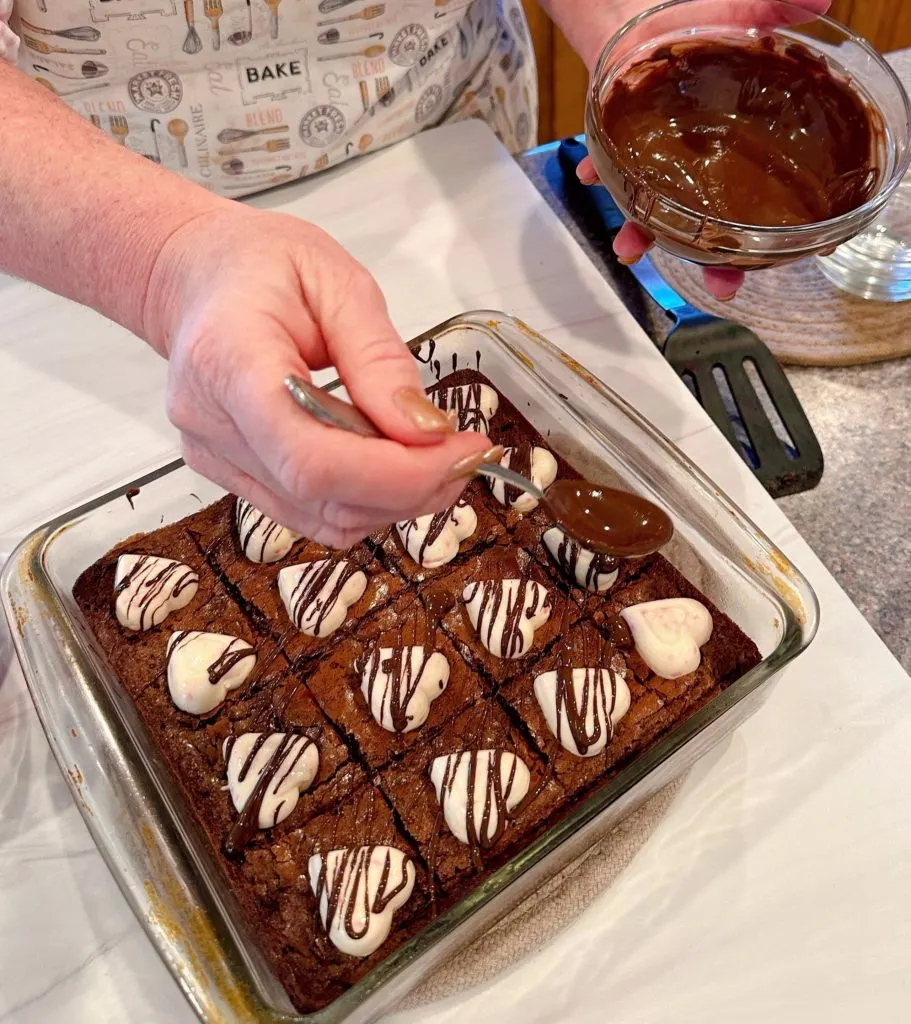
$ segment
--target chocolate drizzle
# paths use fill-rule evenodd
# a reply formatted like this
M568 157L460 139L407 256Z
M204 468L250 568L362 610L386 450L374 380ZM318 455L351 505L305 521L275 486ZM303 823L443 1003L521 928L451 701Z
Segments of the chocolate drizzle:
M220 656L208 666L207 672L209 681L212 685L216 685L238 664L254 654L252 646L239 638L231 639ZM168 648L165 664L169 664L177 650L191 640L195 631L187 630L181 630L175 634Z
M347 561L335 562L327 559L317 563L311 563L305 568L291 593L288 608L290 618L296 627L303 632L303 624L308 620L312 607L316 612L315 621L307 623L307 632L318 636L326 617L340 597L346 583L358 570ZM339 566L342 568L326 598L320 596L322 590L329 582Z
M305 732L286 732L262 771L256 784L237 820L229 831L223 845L224 853L231 858L238 857L259 829L259 818L263 803L270 786L274 780L273 793L277 794L284 782L294 769L309 747L315 743L312 729ZM243 783L252 768L259 751L272 734L263 732L259 734L252 746L238 774L237 781ZM276 778L285 758L295 744L299 745L282 775ZM235 739L232 735L225 743L224 754L225 761L229 762ZM276 806L272 827L277 823L284 801Z
M580 555L583 549L570 535L564 532L561 541L554 554L555 559L560 570L572 581L576 581ZM597 581L599 576L609 575L618 569L621 560L604 553L592 552L592 558L584 577L584 585L587 590L594 591L598 590Z
M577 751L583 757L606 736L606 744L613 738L613 716L617 699L617 675L613 664L616 656L613 645L599 636L591 641L589 630L582 629L581 652L560 651L556 672L556 739L563 744L564 721ZM584 680L580 693L574 680L574 673L580 669L584 669ZM591 724L586 723L591 709Z
M432 393L431 397L435 405L445 412L455 412L459 431L475 431L487 434L489 430L489 422L482 409L483 385L476 382L449 388L440 388Z
M372 900L370 894L369 875L372 856L378 845L365 845L335 851L322 857L314 892L317 908L325 895L327 908L324 922L327 932L337 918L340 907L345 908L341 919L344 930L351 940L358 941L366 937L370 928L372 914L382 914L388 905L409 886L407 859L403 859L401 878L398 884L387 890L392 872L392 856L395 848L386 848L379 882ZM334 852L341 859L335 864L331 882L329 876L329 860ZM360 909L363 920L363 928L356 928L354 924L355 912Z
M512 581L517 585L509 588L506 580L480 581L469 584L462 595L466 604L470 604L480 592L481 606L478 613L477 630L487 648L492 654L493 636L499 617L503 616L504 622L502 632L500 657L512 658L523 654L524 639L520 627L524 618L531 619L547 606L548 596L546 589L536 582L523 578Z
M528 480L532 480L532 473L534 449L534 445L527 441L522 441L509 449L509 464L508 468L524 477ZM526 492L510 483L503 482L504 494L503 504L509 507Z
M446 769L439 787L439 795L441 812L445 818L447 801L451 799L462 760L468 758L467 777L466 826L469 844L473 849L486 850L495 845L503 835L510 815L508 804L516 778L518 759L514 754L505 785L502 776L502 768L505 751L499 750L462 751L446 757ZM486 786L480 828L475 819L475 801L479 779L484 773L483 759L487 760Z
M418 549L416 561L419 565L423 565L426 552L438 539L453 519L453 512L456 507L466 507L468 502L460 501L456 505L435 514L430 521L426 534ZM419 529L419 520L412 519L404 521L397 525L403 546L409 551L412 534Z
M155 625L154 616L160 605L172 598L177 598L186 587L198 583L198 577L194 570L179 562L145 554L139 556L134 566L114 588L115 596L127 590L135 583L136 589L127 606L124 618L128 618L135 609L139 610L139 630L145 630ZM164 566L156 572L154 566L155 561L165 562Z
M281 533L285 528L261 512L249 502L239 497L236 503L235 512L241 549L247 558L260 563L265 561L265 554L271 541ZM261 529L262 531L258 554L253 554L249 549L256 534Z
M431 607L427 607L423 614L410 616L400 623L391 641L383 637L368 655L357 660L355 668L360 676L367 705L372 709L381 674L385 676L380 706L387 710L395 733L405 733L413 720L408 709L421 683L430 658L434 652L432 641L435 630ZM417 665L413 664L411 648L421 648L422 655ZM392 651L385 660L381 656L382 647Z

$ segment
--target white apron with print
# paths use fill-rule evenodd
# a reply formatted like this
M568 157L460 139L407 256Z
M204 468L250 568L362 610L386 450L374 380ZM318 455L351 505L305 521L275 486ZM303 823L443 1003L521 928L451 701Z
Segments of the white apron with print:
M521 0L285 0L14 0L10 26L19 38L18 66L121 144L217 192L236 197L318 171L445 121L477 117L489 122L508 148L517 151L532 145L537 109L534 62Z

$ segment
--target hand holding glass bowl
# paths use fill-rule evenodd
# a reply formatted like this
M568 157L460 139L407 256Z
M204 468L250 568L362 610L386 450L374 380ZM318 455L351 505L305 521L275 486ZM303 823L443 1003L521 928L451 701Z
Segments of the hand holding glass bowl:
M872 224L895 191L911 163L911 106L899 80L881 55L843 26L821 14L829 0L802 0L801 4L764 0L673 0L632 20L606 44L593 70L586 109L586 129L592 166L579 166L582 181L600 180L629 220L614 244L619 258L631 263L653 244L705 268L706 288L718 298L731 298L743 280L743 271L781 265L804 257L828 253Z

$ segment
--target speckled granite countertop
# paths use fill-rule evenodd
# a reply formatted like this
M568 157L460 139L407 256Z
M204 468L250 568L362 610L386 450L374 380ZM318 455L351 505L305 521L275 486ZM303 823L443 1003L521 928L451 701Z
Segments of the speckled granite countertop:
M911 444L907 441L911 422L911 358L874 365L834 369L790 367L786 371L817 434L825 456L825 473L816 490L779 500L783 509L905 668L911 670L911 541L907 524L911 482ZM522 168L653 339L662 342L670 325L664 313L645 296L632 276L612 259L602 241L577 222L567 206L554 156L533 152L518 159ZM911 303L907 304L907 325L911 332Z

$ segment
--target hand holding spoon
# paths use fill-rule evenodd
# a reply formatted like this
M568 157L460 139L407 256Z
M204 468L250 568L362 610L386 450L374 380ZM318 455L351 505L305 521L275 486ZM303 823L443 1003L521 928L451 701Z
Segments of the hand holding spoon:
M500 479L513 486L532 495L563 529L588 550L621 558L640 557L657 551L669 541L673 534L673 523L665 512L648 500L632 493L592 484L584 480L559 479L544 492L524 477L496 463L484 463L476 470L476 474ZM295 401L323 424L368 437L383 436L357 408L291 374L284 382Z

